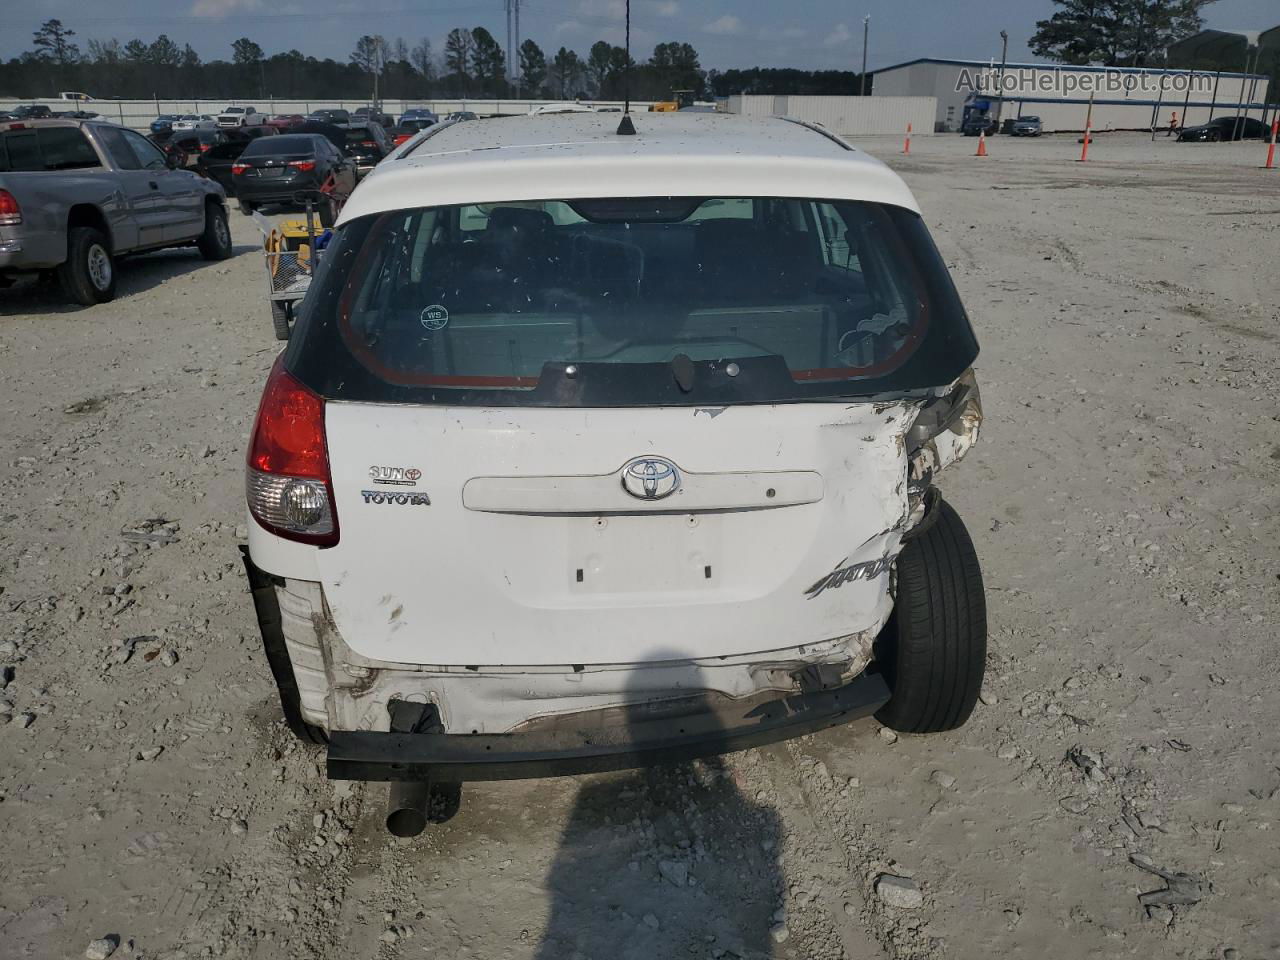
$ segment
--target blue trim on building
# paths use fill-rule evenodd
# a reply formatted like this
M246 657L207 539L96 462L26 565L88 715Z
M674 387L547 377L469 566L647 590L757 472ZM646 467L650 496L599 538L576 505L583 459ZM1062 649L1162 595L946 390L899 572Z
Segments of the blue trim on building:
M1094 106L1114 105L1119 106L1163 107L1180 110L1184 107L1213 107L1233 110L1237 108L1248 111L1267 109L1267 104L1259 102L1189 101L1172 97L1161 101L1156 100L1116 99L1093 99ZM1014 104L1065 104L1086 105L1090 102L1088 98L1036 98L1012 96L1003 98L1005 105Z
M1253 73L1242 73L1188 68L1173 69L1159 68L1109 67L1079 66L1053 62L1023 63L1006 62L1004 66L1006 71L1013 69L1024 69L1059 70L1067 72L1100 73L1112 72L1121 73L1180 75L1197 74L1219 75L1225 78L1270 79L1268 75ZM991 61L966 60L924 57L869 71L873 75L922 63L985 68L993 68Z

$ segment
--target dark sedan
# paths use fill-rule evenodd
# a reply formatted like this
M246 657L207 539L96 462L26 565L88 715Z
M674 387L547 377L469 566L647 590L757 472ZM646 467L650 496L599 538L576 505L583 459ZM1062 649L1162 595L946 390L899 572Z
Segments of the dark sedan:
M231 139L226 142L218 144L199 154L195 163L195 169L200 175L218 182L229 196L235 196L235 188L232 170L234 164L252 141L245 139Z
M394 125L394 117L375 108L361 107L354 111L350 122L354 124L365 124L369 123L378 124L385 128Z
M317 204L322 225L332 226L338 212L355 186L357 177L355 164L328 139L318 134L286 134L252 141L231 168L233 186L243 212L248 213L260 205L279 204L296 207L298 194L319 193L327 194L328 199Z
M1248 139L1265 139L1269 137L1269 128L1256 119L1247 117L1223 116L1201 125L1186 127L1180 130L1177 140L1187 142L1215 142Z
M230 138L222 131L213 129L176 131L167 141L161 142L162 134L153 136L153 140L167 154L175 155L177 166L195 169L200 155L208 152L216 146L227 142Z
M392 148L385 129L375 121L364 125L351 125L346 128L346 154L356 162L359 173L363 175L370 172L387 154Z
M351 123L351 117L348 111L344 109L318 109L310 112L305 118L307 122L332 124L337 125Z

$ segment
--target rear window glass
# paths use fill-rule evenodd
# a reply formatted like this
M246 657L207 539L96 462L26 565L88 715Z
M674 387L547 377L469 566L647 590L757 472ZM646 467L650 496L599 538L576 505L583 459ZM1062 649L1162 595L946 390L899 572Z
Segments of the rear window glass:
M34 130L5 132L0 138L0 171L22 172L83 169L101 167L101 162L83 132L77 127L42 127Z
M205 156L209 160L235 159L245 150L245 144L238 142L232 142L215 146L208 151Z
M326 256L322 277L307 300L304 327L290 348L290 362L312 387L333 398L602 405L784 400L925 388L948 382L972 363L977 347L953 287L922 222L909 211L867 203L802 199L723 197L525 202L421 208L367 217L345 226Z
M258 138L249 143L242 155L246 157L292 153L304 153L313 152L316 148L315 139L311 136L281 135L275 136Z

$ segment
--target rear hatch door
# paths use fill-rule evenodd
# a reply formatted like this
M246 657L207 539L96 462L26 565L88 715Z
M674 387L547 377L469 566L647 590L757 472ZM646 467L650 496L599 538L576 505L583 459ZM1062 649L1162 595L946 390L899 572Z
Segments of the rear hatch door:
M896 554L906 503L902 437L913 407L904 402L755 405L719 408L577 409L495 408L329 403L325 419L341 536L338 545L318 553L329 608L346 642L365 656L392 661L459 665L628 663L682 651L693 657L717 657L790 647L878 628L888 613L888 572L823 589L833 571ZM644 500L644 466L639 468L639 497L624 487L624 468L638 459L657 462L655 484L666 485L663 462L678 471L677 489L660 499Z

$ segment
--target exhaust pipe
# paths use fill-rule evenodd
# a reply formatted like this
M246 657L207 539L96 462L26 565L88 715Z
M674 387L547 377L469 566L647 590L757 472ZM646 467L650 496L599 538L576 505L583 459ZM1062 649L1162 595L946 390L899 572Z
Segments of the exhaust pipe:
M387 830L395 836L405 838L415 837L423 832L428 821L428 808L430 797L430 783L425 781L394 781L390 783L386 821Z

